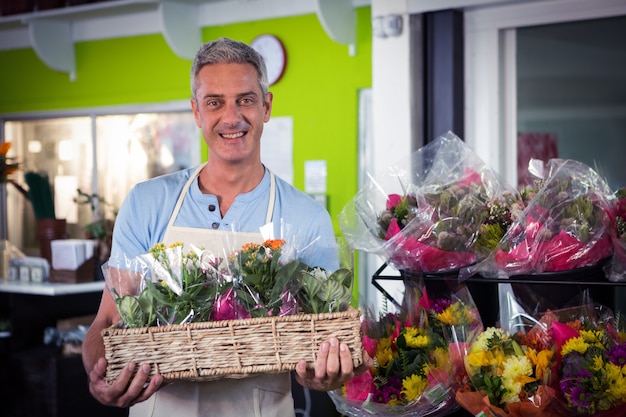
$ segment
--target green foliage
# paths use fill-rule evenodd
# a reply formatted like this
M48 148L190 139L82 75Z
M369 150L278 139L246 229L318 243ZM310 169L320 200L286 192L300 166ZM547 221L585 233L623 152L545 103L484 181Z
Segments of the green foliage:
M302 270L300 276L301 288L297 295L304 312L313 314L343 311L351 301L352 291L353 274L351 270L344 268L331 273L321 268L310 268Z
M32 172L27 172L25 175L25 180L29 188L28 192L30 201L31 201L34 213L36 219L52 219L56 218L55 215L54 200L51 187L48 176L47 174Z

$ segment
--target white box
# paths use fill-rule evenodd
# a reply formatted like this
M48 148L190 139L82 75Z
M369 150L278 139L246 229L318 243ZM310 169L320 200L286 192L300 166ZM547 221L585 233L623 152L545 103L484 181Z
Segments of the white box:
M61 239L51 241L52 263L52 268L58 270L76 270L88 259L93 255L93 241L86 239Z

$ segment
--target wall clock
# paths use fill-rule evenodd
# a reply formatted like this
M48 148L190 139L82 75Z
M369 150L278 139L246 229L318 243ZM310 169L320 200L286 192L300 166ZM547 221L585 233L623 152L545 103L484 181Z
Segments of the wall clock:
M272 85L279 81L284 73L287 59L285 49L283 43L276 36L268 34L263 34L255 38L251 43L251 47L255 49L264 59L267 68L268 84Z

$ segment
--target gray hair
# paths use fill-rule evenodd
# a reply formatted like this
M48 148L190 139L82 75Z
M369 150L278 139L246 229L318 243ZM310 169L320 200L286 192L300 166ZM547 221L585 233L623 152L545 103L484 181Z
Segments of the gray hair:
M196 82L197 75L204 66L214 64L226 63L249 64L253 65L257 71L259 84L264 98L268 91L268 83L266 66L262 57L259 53L250 46L242 42L236 41L226 38L222 38L217 40L205 43L198 51L195 56L191 69L191 91L195 100L197 87Z

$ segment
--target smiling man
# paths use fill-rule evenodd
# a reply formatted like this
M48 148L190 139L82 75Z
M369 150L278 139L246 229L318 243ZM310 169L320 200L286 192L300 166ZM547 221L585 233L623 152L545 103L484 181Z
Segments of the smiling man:
M317 251L302 259L307 264L334 270L339 267L332 223L327 210L311 198L276 176L262 164L260 155L263 126L270 119L273 96L268 90L266 70L261 56L246 44L224 38L201 46L191 68L192 110L210 151L206 164L139 183L131 190L117 216L109 266L118 270L120 276L131 276L125 270L128 260L146 253L157 243L181 242L209 248L219 253L225 234L241 243L263 241L258 229L269 223L274 224L276 236L280 236L280 224L288 224L306 242L316 241ZM160 374L148 379L151 364L130 363L110 386L104 381L106 366L101 330L120 321L112 294L105 288L97 316L89 330L83 346L83 359L92 395L103 404L121 407L131 406L130 416L295 416L289 373L205 382L178 381L165 385ZM331 390L371 366L371 360L366 356L360 369L353 369L351 354L346 345L333 338L321 344L314 370L307 370L304 359L296 367L296 380L302 385L315 390Z

